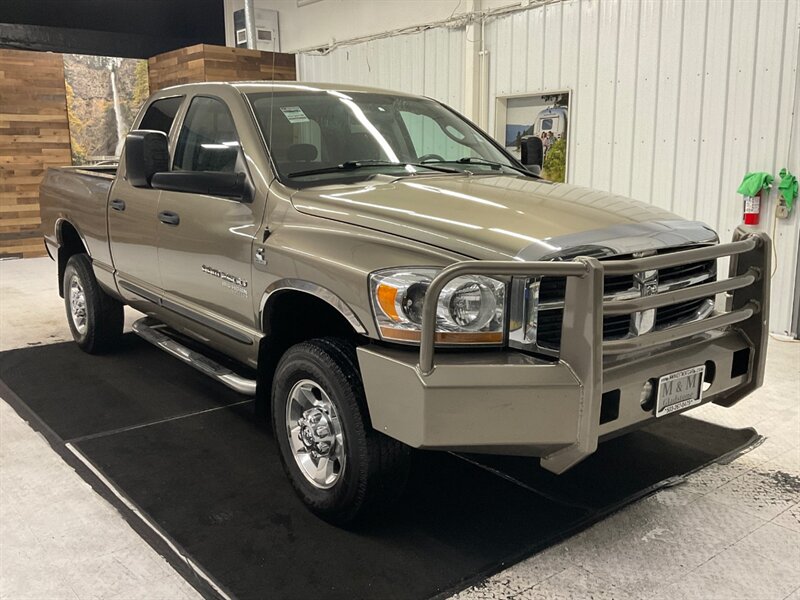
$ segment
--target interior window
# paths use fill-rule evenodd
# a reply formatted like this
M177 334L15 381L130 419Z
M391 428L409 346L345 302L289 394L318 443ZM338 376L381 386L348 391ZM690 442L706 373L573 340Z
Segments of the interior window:
M223 172L235 172L242 171L240 145L231 114L223 102L214 98L196 97L192 101L183 124L176 148L173 170Z
M308 120L288 125L291 131L289 138L291 142L284 150L287 159L297 162L311 162L319 163L321 159L320 149L322 145L322 137L319 124L316 121Z
M168 135L184 97L175 97L160 99L155 101L148 107L138 129L160 131Z

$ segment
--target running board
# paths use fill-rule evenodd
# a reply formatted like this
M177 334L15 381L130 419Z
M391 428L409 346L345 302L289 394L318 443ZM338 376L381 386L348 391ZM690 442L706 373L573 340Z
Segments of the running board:
M167 326L151 318L145 317L133 323L132 328L135 333L147 341L179 359L226 386L241 394L253 397L256 393L256 381L241 376L200 353L188 348L172 338L162 331Z

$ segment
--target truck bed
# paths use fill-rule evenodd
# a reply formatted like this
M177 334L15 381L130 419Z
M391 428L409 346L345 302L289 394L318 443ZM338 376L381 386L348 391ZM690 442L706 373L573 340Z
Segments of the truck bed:
M43 233L49 249L53 248L60 238L59 224L64 220L76 225L92 258L110 265L111 261L108 244L107 220L106 215L108 196L116 175L117 163L109 163L89 166L52 168L48 170L40 189L40 205Z

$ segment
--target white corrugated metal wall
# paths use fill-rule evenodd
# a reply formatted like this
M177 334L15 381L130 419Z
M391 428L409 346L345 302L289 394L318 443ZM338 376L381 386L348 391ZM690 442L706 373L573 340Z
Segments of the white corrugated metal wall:
M298 78L304 81L344 83L373 86L433 97L443 101L457 110L463 110L464 28L436 28L417 33L379 39L355 45L338 48L326 55L298 54Z
M800 173L800 140L791 137L793 111L800 118L797 77L800 0L739 0L735 2L711 0L565 0L502 16L490 17L485 23L485 42L488 53L488 131L493 132L497 97L571 89L569 182L626 195L670 209L683 217L701 220L714 227L725 241L741 220L741 198L735 192L745 171L764 170L776 175L783 166ZM433 96L459 109L463 108L464 29L438 28L415 34L392 37L336 49L327 56L301 55L298 59L301 79L375 85ZM771 328L782 333L790 328L800 225L800 207L788 221L775 221L775 243L778 259L774 277ZM772 233L774 192L767 213L762 212L762 229Z

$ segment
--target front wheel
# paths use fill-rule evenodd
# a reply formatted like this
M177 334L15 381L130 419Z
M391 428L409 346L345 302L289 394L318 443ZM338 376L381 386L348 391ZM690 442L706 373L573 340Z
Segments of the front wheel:
M371 429L354 345L344 340L333 338L324 338L298 344L288 350L279 363L273 380L272 403L272 422L281 461L294 489L309 509L327 521L342 525L351 524L385 507L399 495L407 480L410 450L407 446Z
M117 345L123 332L124 318L124 308L122 303L106 294L100 287L94 275L89 258L84 254L76 254L69 258L64 272L63 287L68 322L74 339L81 349L90 354L98 354L110 351Z

